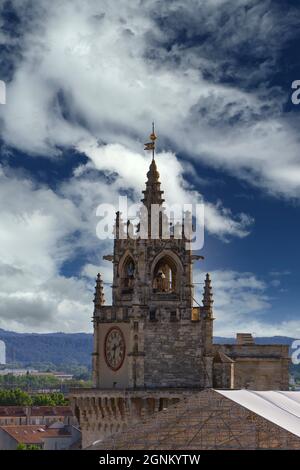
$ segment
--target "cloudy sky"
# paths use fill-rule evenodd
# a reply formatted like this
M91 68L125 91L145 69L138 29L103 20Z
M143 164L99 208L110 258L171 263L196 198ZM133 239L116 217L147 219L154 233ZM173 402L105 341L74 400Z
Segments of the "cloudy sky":
M7 83L7 103L0 106L1 153L0 158L0 327L21 332L91 331L92 300L95 274L102 271L108 299L110 294L111 265L101 257L111 251L111 242L96 238L97 206L101 203L117 202L119 194L127 194L133 203L140 199L150 158L142 149L154 119L159 137L157 161L166 198L170 203L205 200L205 244L201 253L206 259L196 268L197 300L201 299L202 282L206 271L211 273L215 299L215 334L233 336L237 330L262 336L281 335L300 336L299 293L300 255L298 245L300 237L299 209L300 195L300 107L291 103L292 82L300 78L299 44L300 36L300 8L296 0L173 0L87 1L71 0L3 0L0 5L0 79Z

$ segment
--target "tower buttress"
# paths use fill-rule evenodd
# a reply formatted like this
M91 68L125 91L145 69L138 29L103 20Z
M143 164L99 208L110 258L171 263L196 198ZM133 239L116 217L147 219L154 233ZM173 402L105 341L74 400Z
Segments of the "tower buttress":
M97 276L95 290L94 298L93 303L94 301L95 310L99 308L103 305L104 305L105 301L104 293L103 288L103 283L100 272L99 274L98 272Z
M203 306L208 309L212 310L213 304L214 302L210 276L208 272L206 275L204 288L203 297Z
M92 367L93 371L93 382L95 387L99 386L99 328L100 308L104 305L105 301L103 289L103 283L100 272L97 275L96 282L94 298L93 302L94 302L93 327L94 327L93 342L93 348L92 359L93 363Z

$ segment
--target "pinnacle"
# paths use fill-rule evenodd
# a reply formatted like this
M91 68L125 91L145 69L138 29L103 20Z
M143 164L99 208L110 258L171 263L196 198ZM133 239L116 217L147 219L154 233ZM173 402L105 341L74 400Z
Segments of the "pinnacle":
M100 272L99 274L98 272L97 276L95 289L94 300L95 308L98 308L102 306L105 302L104 294L103 289L103 283Z

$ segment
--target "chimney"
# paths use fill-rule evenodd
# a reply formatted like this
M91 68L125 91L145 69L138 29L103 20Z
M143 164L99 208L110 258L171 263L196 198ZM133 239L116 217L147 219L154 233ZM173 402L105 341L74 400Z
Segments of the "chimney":
M236 338L236 344L239 345L251 345L255 344L255 342L253 337L251 333L237 333Z

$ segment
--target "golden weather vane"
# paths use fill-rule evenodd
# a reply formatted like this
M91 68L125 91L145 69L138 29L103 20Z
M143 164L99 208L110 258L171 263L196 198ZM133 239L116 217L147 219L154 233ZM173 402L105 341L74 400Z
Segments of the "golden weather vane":
M148 142L144 144L145 146L144 150L152 150L152 158L154 161L155 151L155 141L157 138L156 133L155 135L154 125L154 121L152 124L152 133L150 134L150 138L151 142Z

